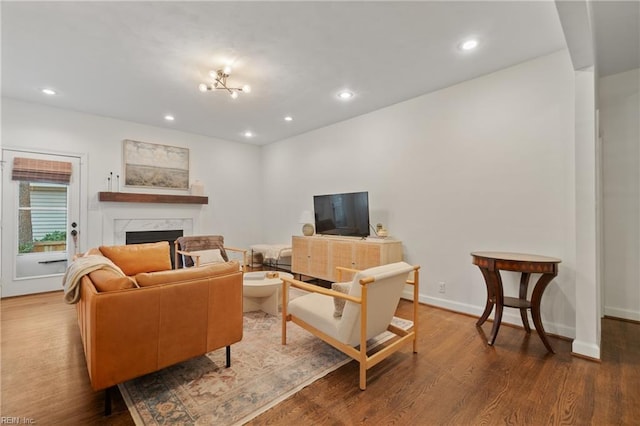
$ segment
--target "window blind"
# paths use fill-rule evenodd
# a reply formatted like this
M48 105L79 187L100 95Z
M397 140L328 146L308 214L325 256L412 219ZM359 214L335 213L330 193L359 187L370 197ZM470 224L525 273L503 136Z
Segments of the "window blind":
M15 157L13 163L12 180L39 182L54 183L69 184L72 171L72 166L71 162L65 162L27 158Z

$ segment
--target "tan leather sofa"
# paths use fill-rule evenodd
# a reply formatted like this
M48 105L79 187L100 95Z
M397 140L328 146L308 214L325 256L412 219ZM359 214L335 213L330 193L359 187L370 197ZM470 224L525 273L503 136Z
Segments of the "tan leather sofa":
M103 269L84 275L80 283L80 300L77 304L78 320L92 389L99 390L221 348L227 347L227 363L230 363L230 345L242 340L242 273L237 262L229 262L197 268L171 270L169 248L167 242L159 243L104 247L90 250L89 254L106 256L133 280Z

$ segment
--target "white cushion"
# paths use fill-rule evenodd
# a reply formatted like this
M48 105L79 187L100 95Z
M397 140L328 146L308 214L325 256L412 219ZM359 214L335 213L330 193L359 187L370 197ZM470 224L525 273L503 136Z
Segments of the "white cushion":
M193 257L194 255L194 264L196 263L195 256L199 256L200 265L214 263L226 262L225 261L221 254L220 249L210 249L206 250L194 251L190 252Z
M297 317L328 335L334 338L338 338L338 327L341 319L333 316L334 310L333 298L316 293L310 293L303 296L295 298L288 303L287 312Z
M399 262L375 267L356 273L349 294L356 297L361 297L361 286L359 281L367 277L375 277L375 282L368 285L368 301L367 340L385 331L395 312L409 273L413 270L412 266L404 262ZM338 340L354 346L359 344L360 334L360 305L347 301L343 313L338 334Z

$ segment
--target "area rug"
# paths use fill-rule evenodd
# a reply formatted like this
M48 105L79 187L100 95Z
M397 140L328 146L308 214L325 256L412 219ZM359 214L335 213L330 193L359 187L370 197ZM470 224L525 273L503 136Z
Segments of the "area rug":
M246 312L244 316L244 333L242 341L233 345L231 351L231 368L225 368L225 348L119 385L120 390L136 425L235 425L245 423L320 378L350 361L351 359L298 326L288 324L287 345L281 345L281 318L261 312ZM393 334L386 332L371 341L368 348L392 338ZM411 328L411 321L395 318L393 324L405 329Z

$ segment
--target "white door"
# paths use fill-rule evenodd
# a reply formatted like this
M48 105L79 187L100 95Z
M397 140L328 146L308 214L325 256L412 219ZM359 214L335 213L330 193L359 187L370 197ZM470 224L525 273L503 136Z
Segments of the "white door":
M79 231L80 165L80 157L2 150L2 190L1 297L5 297L58 290L62 290L62 279L68 263L77 251L77 235ZM20 177L16 170L20 170L24 163L36 169L53 164L48 162L55 162L52 168L62 165L63 172L54 171L48 175L35 172L26 172Z

